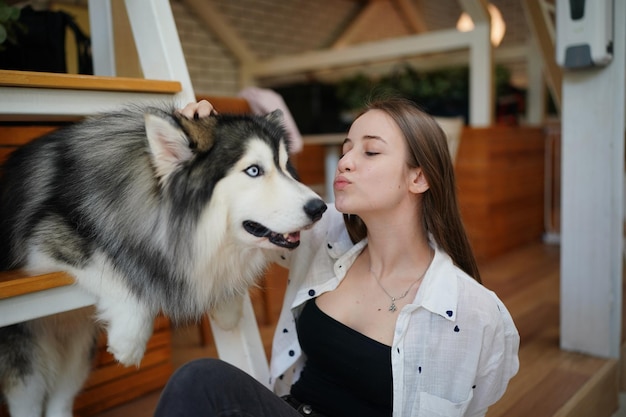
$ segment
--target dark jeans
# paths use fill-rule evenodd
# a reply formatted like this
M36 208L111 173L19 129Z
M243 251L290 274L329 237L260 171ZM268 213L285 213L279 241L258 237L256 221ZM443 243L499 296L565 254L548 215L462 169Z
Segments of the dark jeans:
M188 363L176 371L169 380L162 393L154 415L156 417L198 417L202 416L225 417L302 417L299 413L282 399L246 373L228 363L215 359L199 359Z

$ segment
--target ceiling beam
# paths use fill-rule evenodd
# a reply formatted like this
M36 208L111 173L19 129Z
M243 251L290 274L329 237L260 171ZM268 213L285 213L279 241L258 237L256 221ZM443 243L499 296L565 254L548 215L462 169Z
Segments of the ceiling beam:
M331 49L339 49L347 46L353 43L355 39L362 31L368 27L380 17L380 9L383 2L376 0L370 0L350 23L348 26L331 46Z
M331 49L337 49L342 48L354 43L355 39L362 33L374 25L377 25L381 15L385 14L392 10L398 19L403 23L406 28L408 33L416 34L426 32L427 27L424 21L416 11L410 0L369 0L368 2L334 43L332 44Z
M294 55L282 56L253 62L248 69L250 75L254 77L275 76L353 65L358 65L387 60L396 60L428 53L444 52L470 48L472 41L472 37L453 29L448 29L416 35L365 43L338 50L336 49L317 51L311 51Z
M399 13L399 15L406 23L413 33L417 34L427 32L428 28L425 21L421 15L410 0L392 0L395 6Z

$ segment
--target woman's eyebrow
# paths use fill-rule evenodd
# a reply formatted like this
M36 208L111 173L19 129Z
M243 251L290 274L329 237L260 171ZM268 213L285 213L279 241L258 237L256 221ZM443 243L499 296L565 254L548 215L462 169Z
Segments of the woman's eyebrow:
M381 137L376 135L364 135L363 138L363 140L378 140L384 143L388 143ZM342 146L348 143L352 143L352 140L349 138L345 138L342 144Z
M377 135L364 135L363 138L365 140L378 140L384 143L387 143L383 138Z

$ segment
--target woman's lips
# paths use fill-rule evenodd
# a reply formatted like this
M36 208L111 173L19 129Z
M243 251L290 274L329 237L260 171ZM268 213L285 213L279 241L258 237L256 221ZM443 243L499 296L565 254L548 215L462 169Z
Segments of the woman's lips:
M350 183L345 177L341 176L339 176L334 180L334 184L333 184L335 189L340 191L346 188Z

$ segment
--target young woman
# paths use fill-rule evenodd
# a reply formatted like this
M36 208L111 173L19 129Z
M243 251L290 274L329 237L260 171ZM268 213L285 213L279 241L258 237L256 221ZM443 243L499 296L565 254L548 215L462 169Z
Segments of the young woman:
M406 100L395 98L373 102L353 123L344 142L334 181L335 204L311 230L302 233L300 247L277 261L290 268L289 283L273 343L270 390L236 368L214 359L198 360L183 366L170 380L161 397L155 416L263 416L272 417L308 415L334 417L357 416L447 416L481 416L503 395L509 381L518 371L519 336L509 313L497 296L481 285L478 269L461 221L456 198L454 173L444 133L434 119ZM208 102L189 104L182 112L188 117L209 115L213 108Z

